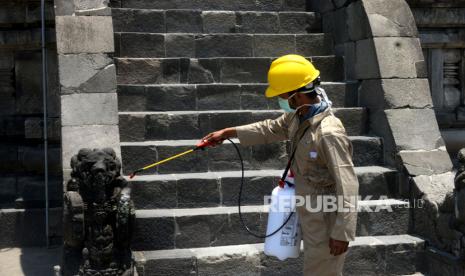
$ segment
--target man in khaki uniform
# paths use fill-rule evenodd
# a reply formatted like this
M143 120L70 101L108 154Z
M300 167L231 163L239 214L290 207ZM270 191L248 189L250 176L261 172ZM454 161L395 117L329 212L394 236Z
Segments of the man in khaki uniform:
M227 138L237 137L244 146L291 140L291 152L296 151L291 167L295 177L296 195L306 197L305 205L296 207L301 221L304 244L304 275L330 276L342 275L344 261L349 242L354 240L356 227L357 213L355 207L358 194L358 181L354 171L352 159L352 145L341 122L331 111L331 104L324 91L319 85L319 71L306 59L297 55L286 55L274 61L268 74L269 86L266 92L267 97L278 97L280 105L286 112L279 118L221 130L209 134L202 139L220 144ZM333 196L339 207L336 211L317 210L318 197L325 203L325 196ZM351 211L339 209L341 206Z

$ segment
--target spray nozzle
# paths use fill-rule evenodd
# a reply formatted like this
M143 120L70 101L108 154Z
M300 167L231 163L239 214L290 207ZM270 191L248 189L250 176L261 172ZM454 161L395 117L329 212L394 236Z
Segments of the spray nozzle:
M198 142L196 146L196 149L204 149L206 147L212 146L215 144L211 141L206 140L202 140Z

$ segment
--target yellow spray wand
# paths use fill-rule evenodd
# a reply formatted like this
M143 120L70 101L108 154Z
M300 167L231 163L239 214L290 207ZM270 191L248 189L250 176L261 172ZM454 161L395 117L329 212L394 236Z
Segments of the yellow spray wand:
M204 149L206 147L213 145L213 143L209 141L200 141L196 146L195 148L189 150L170 157L147 166L137 170L130 174L129 178L131 179L135 177L137 173L141 172L148 169L158 166L162 164L170 161L188 154L200 149Z

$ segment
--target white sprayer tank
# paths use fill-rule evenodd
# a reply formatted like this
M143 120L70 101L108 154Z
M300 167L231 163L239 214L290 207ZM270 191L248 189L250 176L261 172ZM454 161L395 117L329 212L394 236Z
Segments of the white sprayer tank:
M264 253L269 256L275 256L280 260L284 260L288 258L298 258L300 253L301 238L302 240L299 217L296 211L284 227L274 235L265 239ZM267 235L271 234L279 228L287 219L292 211L295 211L295 189L287 184L286 183L282 189L279 185L272 191L269 214L268 213ZM294 183L294 179L291 171L286 178L286 182Z

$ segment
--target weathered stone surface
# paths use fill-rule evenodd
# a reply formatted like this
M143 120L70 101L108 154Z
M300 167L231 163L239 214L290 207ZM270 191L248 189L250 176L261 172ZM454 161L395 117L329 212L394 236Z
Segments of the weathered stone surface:
M362 106L372 108L392 109L399 108L431 108L433 105L431 97L429 83L427 79L379 79L375 80L365 80L361 82L359 90L359 104Z
M295 39L295 35L256 35L253 37L254 41L254 48L253 52L254 56L259 57L269 57L280 56L296 52Z
M301 13L283 12L279 12L279 22L280 26L279 33L310 33L317 32L321 30L321 18L315 13Z
M307 56L325 56L334 54L333 49L334 49L332 40L330 36L322 34L316 34L314 35L296 35L296 54Z
M43 118L27 118L24 124L25 134L25 138L30 139L41 139L43 136L43 130L44 126L43 122ZM55 141L59 141L61 134L61 124L59 118L48 118L48 139Z
M121 156L120 149L119 129L117 125L87 125L83 126L62 126L62 160L64 169L70 169L70 163L71 157L75 155L81 148L101 148L110 147L116 150L118 159Z
M166 31L165 26L165 15L163 11L156 10L134 9L112 9L113 24L115 32L140 32L159 33L163 33Z
M108 7L108 0L74 0L74 3L76 10L88 10L95 9L104 8Z
M390 110L385 110L386 117L398 151L403 150L429 150L436 149L444 145L444 142L439 131L437 124L430 122L435 122L435 117L433 109L421 109L417 110L413 109L400 109L398 110L392 109Z
M176 180L141 181L138 180L131 182L131 196L133 199L136 209L144 209L167 208L173 208L177 207Z
M167 34L165 37L165 43L166 57L195 57L195 44L194 35L184 34Z
M241 33L275 33L279 32L279 21L277 13L250 12L241 12L237 14L237 27Z
M91 93L89 94L80 94L64 95L61 97L62 119L62 126L68 126L93 125L118 125L117 93Z
M180 110L194 110L197 105L197 99L195 98L196 94L195 87L183 86L167 86L163 87L158 86L158 87L146 87L147 104L145 109L139 109L136 111L149 110L157 111Z
M419 39L415 38L399 38L379 37L377 38L362 40L356 42L356 62L355 67L357 79L397 78L417 78L416 62L423 60L423 55Z
M109 92L116 89L116 72L112 58L105 54L73 54L69 55L59 55L59 65L60 83L62 87L62 93L66 94L70 93L89 92Z
M450 157L448 153L444 151L400 151L399 156L401 159L402 163L409 174L414 176L440 174L448 172L452 170L452 163Z
M309 7L311 11L315 11L324 14L328 13L327 12L335 9L334 3L333 1L321 0L316 0L312 1L309 1Z
M165 57L165 35L161 34L134 33L133 33L121 33L121 42L119 52L119 57L136 57L134 58L143 57Z
M109 7L104 7L100 8L87 10L76 10L75 15L78 16L111 16L112 14L112 9Z
M196 57L202 58L209 57L253 57L253 37L249 35L237 34L239 35L199 35L195 37L195 47Z
M220 200L220 193L218 188L219 184L219 180L215 179L185 179L183 180L178 180L176 184L178 205L179 208L197 208L198 206L211 207L219 206ZM193 190L196 191L200 190L204 192L201 193L192 192Z
M229 11L202 11L203 29L203 33L227 33L234 32L236 25L236 16L235 12Z
M17 193L17 189L16 188L17 184L17 180L15 176L4 176L0 178L0 203L8 203L13 202L16 197Z
M322 17L323 29L324 33L331 33L335 44L341 44L349 41L348 25L346 9L337 9L337 10L329 12Z
M212 106L217 106L221 109L229 110L240 109L241 107L240 87L231 85L215 86L216 87L201 85L197 87L197 95L198 99L197 108L200 110L208 110Z
M201 11L197 10L169 10L165 12L166 16L166 31L176 33L202 33L203 29Z
M414 187L414 195L418 198L428 201L435 205L438 209L444 212L453 212L454 206L453 200L454 180L454 175L451 171L446 173L429 175L420 175L412 178Z
M179 60L171 60L167 59L163 60L159 59L117 59L117 75L118 83L123 84L144 84L167 83L179 83L180 78L179 65Z
M430 27L437 28L441 28L462 27L465 22L464 11L463 7L436 8L423 8L417 7L412 9L413 15L416 21L417 26L421 28L426 28Z
M56 16L56 22L57 44L59 54L84 53L105 53L114 52L114 45L112 21L112 17L100 16Z
M354 41L360 40L372 37L417 37L418 33L412 13L410 8L406 2L402 0L396 0L387 2L380 0L373 1L358 1L351 4L347 9L348 23L350 39Z
M156 227L154 227L152 218L143 218L138 217L135 232L133 237L132 244L131 248L135 250L143 250L146 248L159 249L166 248L170 248L174 247L174 239L175 231L174 218L161 218L157 223ZM165 237L161 240L160 237Z

